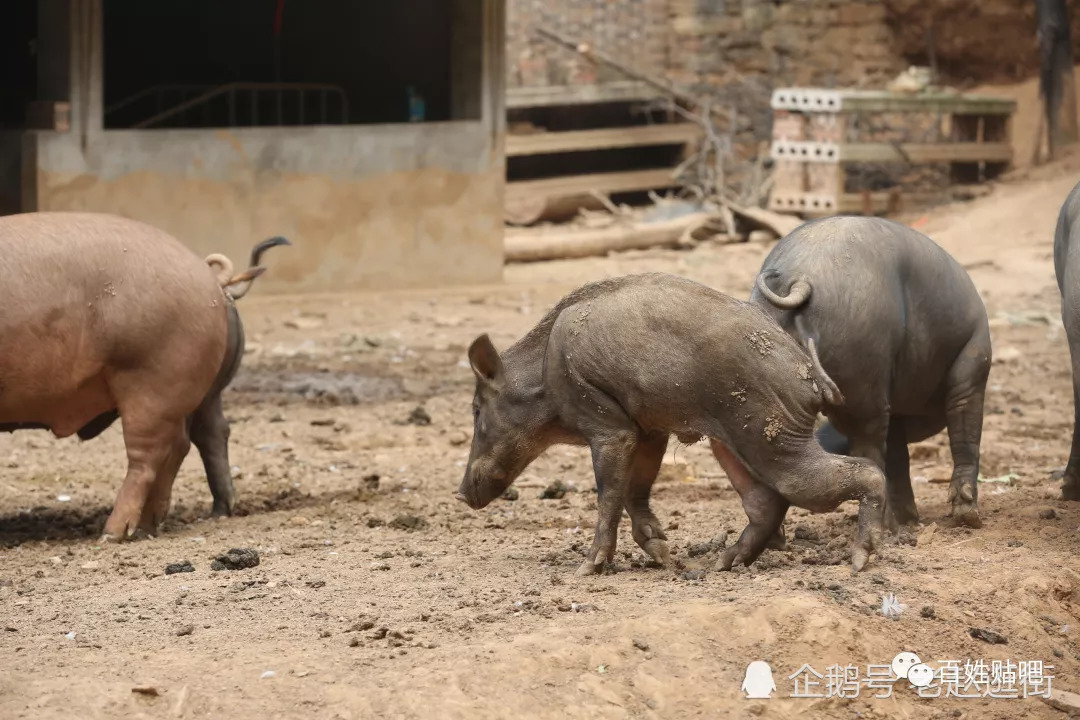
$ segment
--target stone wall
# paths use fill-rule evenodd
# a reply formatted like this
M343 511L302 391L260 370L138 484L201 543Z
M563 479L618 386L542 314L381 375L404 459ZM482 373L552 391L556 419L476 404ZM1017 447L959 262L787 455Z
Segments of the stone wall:
M661 75L665 72L668 49L668 0L508 0L507 12L508 60L508 83L510 88L590 84L625 78L605 67L597 67L572 52L535 37L535 28L544 27L578 42L584 42L644 72Z

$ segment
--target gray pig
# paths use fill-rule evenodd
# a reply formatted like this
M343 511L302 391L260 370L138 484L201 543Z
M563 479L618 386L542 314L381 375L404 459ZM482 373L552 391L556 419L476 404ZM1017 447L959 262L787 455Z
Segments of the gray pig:
M1071 450L1063 478L1062 497L1067 500L1080 500L1080 239L1076 239L1080 231L1080 183L1071 190L1060 211L1054 237L1054 263L1057 282L1062 297L1061 313L1070 349L1074 395L1074 426Z
M883 473L869 462L828 454L813 437L824 390L833 386L804 350L757 308L692 281L667 274L643 274L590 283L567 295L523 338L500 356L486 334L475 339L467 353L477 381L473 404L474 432L468 464L456 498L478 510L502 494L530 462L555 443L589 446L599 494L596 536L577 574L596 574L615 552L618 524L625 507L631 519L633 537L646 553L662 565L671 563L664 530L649 506L650 493L671 433L687 444L709 437L713 452L740 496L750 522L736 543L722 552L717 569L752 563L777 533L790 504L817 511L831 510L844 500L860 499L858 529L852 552L853 568L861 570L880 540L883 512Z
M266 248L289 243L282 237L260 242L252 252L250 269L234 276L231 261L217 253L202 260L164 231L127 219L99 213L21 213L0 219L0 337L8 352L0 354L0 432L46 428L59 438L75 434L83 441L95 437L121 418L128 459L127 475L104 529L105 539L120 540L139 532L153 533L167 512L175 475L193 441L202 457L211 491L214 515L230 515L235 501L228 457L229 427L221 406L221 392L236 373L244 350L243 328L232 300L243 296L264 269L257 265Z
M890 522L915 523L919 518L910 481L908 443L924 440L947 427L954 466L949 493L954 520L976 528L981 525L977 504L977 482L985 387L991 363L991 345L986 310L966 270L928 237L904 225L873 217L832 217L805 223L781 240L765 259L750 300L773 317L789 334L805 343L817 339L821 366L835 380L844 400L843 405L825 405L829 421L818 436L829 451L869 458L886 472Z

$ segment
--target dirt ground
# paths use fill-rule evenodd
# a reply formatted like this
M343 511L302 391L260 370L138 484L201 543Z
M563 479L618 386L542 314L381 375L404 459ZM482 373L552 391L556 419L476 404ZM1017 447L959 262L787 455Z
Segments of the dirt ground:
M741 531L746 519L734 492L704 445L671 447L653 502L685 570L647 568L624 519L616 566L594 579L573 577L595 522L596 497L586 450L555 447L517 481L518 496L474 513L452 499L467 459L472 385L464 348L481 331L505 349L566 291L589 279L650 270L677 272L744 298L768 247L749 245L628 253L592 260L511 266L499 286L408 293L246 298L240 304L250 338L244 367L226 398L239 500L238 517L208 520L210 497L196 453L188 457L175 486L173 511L159 537L117 546L96 540L125 470L119 428L88 444L29 432L0 437L0 718L509 718L795 718L1052 718L1065 715L1037 699L921 698L903 681L883 700L864 686L857 698L795 699L791 675L805 663L823 675L829 665L888 664L899 651L913 651L931 665L945 659L1045 661L1055 689L1080 690L1080 504L1062 502L1052 474L1067 458L1073 416L1067 352L1052 269L1051 238L1058 207L1080 173L1080 159L1014 174L983 198L904 218L969 265L991 316L995 358L986 404L981 475L1014 481L981 483L982 530L949 527L944 483L951 467L944 433L914 449L916 498L927 528L895 537L865 572L853 577L847 562L856 506L817 516L795 509L788 515L789 550L767 552L752 569L713 573L716 550L692 546ZM747 700L740 690L747 664L756 659L770 663L777 689L770 700ZM210 560L230 548L255 548L262 560L254 569L214 572ZM1004 634L1008 644L988 644L968 634L973 626ZM890 593L906 607L897 619L881 614L882 598ZM564 498L540 498L555 479L570 487ZM186 560L195 572L165 574L166 565Z

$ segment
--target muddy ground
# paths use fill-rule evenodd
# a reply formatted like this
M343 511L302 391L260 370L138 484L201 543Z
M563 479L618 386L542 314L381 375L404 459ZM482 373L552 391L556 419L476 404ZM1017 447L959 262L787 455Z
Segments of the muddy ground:
M822 674L830 664L887 664L902 649L933 663L941 659L1044 660L1055 689L1079 690L1080 504L1062 502L1052 474L1067 458L1073 416L1068 358L1050 256L1056 210L1080 172L1079 159L1008 178L986 198L905 217L968 264L991 314L995 358L986 405L982 476L1014 480L981 484L982 530L950 528L945 500L950 464L944 433L915 448L912 473L925 527L895 538L862 574L852 577L847 560L856 506L817 516L795 509L788 515L789 550L767 552L752 569L713 573L714 551L746 522L737 497L704 446L672 446L653 499L676 553L691 574L647 567L624 519L616 565L601 577L573 577L595 522L596 496L586 450L554 448L530 467L516 485L518 496L474 513L452 499L469 450L471 378L463 350L483 330L502 348L523 334L561 294L588 279L649 270L675 271L743 298L768 247L703 245L693 250L636 252L600 259L508 267L502 286L393 294L246 298L241 302L250 342L244 368L226 397L239 499L237 518L209 520L210 495L196 454L189 456L175 485L173 512L158 538L116 546L96 540L125 470L119 428L88 444L32 432L0 437L0 718L420 718L681 718L685 717L946 718L1065 717L1038 699L921 698L904 682L885 700L863 687L858 698L794 699L790 675L806 662ZM770 700L746 700L739 689L750 660L770 662L778 689ZM230 548L256 548L262 561L254 569L214 572L210 560ZM996 646L970 637L969 628L990 628L1008 639ZM905 607L897 619L881 614L882 597L892 593ZM555 479L570 489L561 499L540 497ZM166 565L188 560L195 571L165 575Z

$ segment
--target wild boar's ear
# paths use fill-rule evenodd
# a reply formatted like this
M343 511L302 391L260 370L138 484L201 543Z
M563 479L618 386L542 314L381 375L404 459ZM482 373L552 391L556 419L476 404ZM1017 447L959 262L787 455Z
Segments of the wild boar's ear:
M495 385L501 384L503 380L503 367L501 359L498 353L487 334L483 334L476 338L470 346L468 352L468 356L472 370L479 380Z

